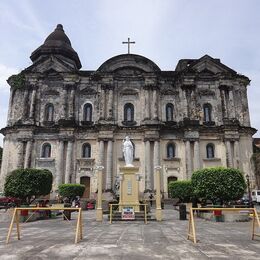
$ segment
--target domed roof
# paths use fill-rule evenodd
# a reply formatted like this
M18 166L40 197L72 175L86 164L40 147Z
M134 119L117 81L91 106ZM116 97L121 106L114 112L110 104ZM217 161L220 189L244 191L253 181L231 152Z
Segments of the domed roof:
M154 62L147 58L143 56L134 54L123 54L121 55L115 56L104 62L98 69L98 71L105 72L114 72L125 69L126 68L135 68L140 70L144 72L156 72L160 71L160 69Z
M44 45L53 46L61 45L65 44L70 46L71 48L71 43L69 39L65 33L61 24L58 24L56 28L46 39L44 43Z
M48 36L44 42L44 44L42 45L33 52L30 57L33 62L35 62L40 56L45 55L57 54L65 57L75 62L77 69L81 69L81 63L78 56L77 52L72 48L71 43L68 37L65 33L61 24L58 24L55 30Z

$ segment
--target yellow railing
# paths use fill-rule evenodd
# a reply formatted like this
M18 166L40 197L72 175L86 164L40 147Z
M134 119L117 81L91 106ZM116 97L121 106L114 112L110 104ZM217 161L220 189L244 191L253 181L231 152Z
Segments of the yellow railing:
M20 229L19 216L18 211L25 210L35 211L44 210L55 210L74 211L78 211L78 215L77 222L75 237L75 243L78 243L83 237L82 218L82 209L80 208L52 207L24 207L20 208L14 208L14 210L11 222L9 228L8 234L7 236L6 243L9 243L11 233L13 228L14 222L16 223L17 231L17 237L19 241L20 239ZM32 216L35 212L33 212L33 214L25 221L27 222ZM68 220L66 216L62 213L64 217Z
M110 210L110 224L112 224L113 210L113 206L124 207L139 206L144 206L144 223L147 224L147 204L134 204L128 203L130 204L125 205L127 204L109 204Z
M197 243L196 233L195 226L194 215L194 211L234 211L238 212L241 211L245 212L246 210L249 214L250 212L253 214L252 229L252 241L256 235L260 237L260 234L255 233L255 222L257 222L258 226L259 229L260 227L260 222L259 218L258 213L255 208L190 208L189 220L188 231L188 235L187 239L190 239L194 242L192 243Z

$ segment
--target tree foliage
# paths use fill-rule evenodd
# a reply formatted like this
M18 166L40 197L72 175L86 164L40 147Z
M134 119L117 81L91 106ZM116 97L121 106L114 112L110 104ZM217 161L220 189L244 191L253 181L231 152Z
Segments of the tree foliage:
M5 195L18 198L22 200L22 203L30 204L34 199L40 196L48 195L52 188L52 174L49 170L43 169L38 169L28 168L26 169L19 169L12 171L10 175L6 177L6 183L5 181L4 191Z
M83 194L85 189L85 186L80 184L62 184L58 186L59 193L60 195L65 198L66 197L71 201L77 196L82 197Z
M193 191L196 197L207 200L211 200L214 204L218 201L222 202L220 203L236 200L242 197L246 189L246 183L242 173L238 169L230 168L217 167L215 168L207 168L196 171L193 174L191 180L193 188Z
M193 196L193 190L192 186L191 181L173 181L169 183L169 190L171 198L177 198L181 201L179 202L190 202Z

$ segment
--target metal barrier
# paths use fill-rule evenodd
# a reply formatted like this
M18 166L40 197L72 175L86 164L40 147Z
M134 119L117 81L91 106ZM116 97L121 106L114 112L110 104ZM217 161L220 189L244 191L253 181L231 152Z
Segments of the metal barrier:
M10 238L14 223L15 222L16 223L17 231L17 237L19 241L20 239L20 228L19 217L18 212L22 210L30 210L34 211L43 210L55 210L78 211L78 215L76 228L75 237L75 243L77 243L83 238L82 219L82 209L80 208L76 208L56 207L36 207L30 208L24 207L22 208L14 208L14 210L11 222L9 228L8 234L7 236L6 243L9 243ZM32 217L35 212L33 212L33 213L25 222L25 223ZM63 216L68 220L64 214L62 211Z
M112 224L113 207L114 206L124 207L135 206L144 206L144 223L147 224L147 204L126 204L128 205L122 204L109 204L110 208L110 224Z
M197 243L195 227L194 215L194 211L219 211L246 211L253 213L252 232L252 239L253 241L255 236L256 236L260 237L260 234L255 233L255 222L257 222L259 229L260 227L260 222L258 214L255 208L190 208L189 220L188 231L188 235L187 239L189 240L189 239L193 241L193 243Z

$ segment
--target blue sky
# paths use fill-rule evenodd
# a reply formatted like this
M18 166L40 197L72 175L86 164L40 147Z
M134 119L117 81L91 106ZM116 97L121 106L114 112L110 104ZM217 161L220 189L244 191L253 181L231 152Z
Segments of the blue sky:
M260 110L260 59L260 1L256 0L243 1L239 0L177 0L127 0L123 1L117 0L61 0L57 1L51 0L0 0L0 31L1 35L0 46L0 129L6 125L9 94L9 88L5 80L10 76L29 66L31 62L29 58L31 53L44 42L45 38L52 32L58 23L63 24L64 28L80 58L84 70L95 70L110 57L127 52L127 47L121 43L129 37L136 42L131 52L145 56L152 60L163 70L174 70L179 59L186 58L199 58L205 54L218 58L225 64L238 72L247 76L252 80L248 90L248 95L251 118L251 125L260 130L260 118L258 114ZM2 146L2 137L0 134L0 145ZM260 133L254 135L260 137Z

